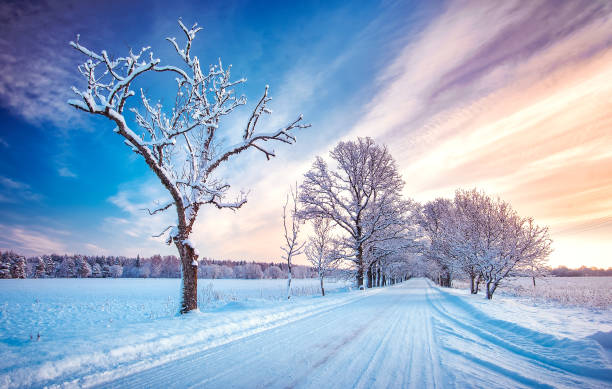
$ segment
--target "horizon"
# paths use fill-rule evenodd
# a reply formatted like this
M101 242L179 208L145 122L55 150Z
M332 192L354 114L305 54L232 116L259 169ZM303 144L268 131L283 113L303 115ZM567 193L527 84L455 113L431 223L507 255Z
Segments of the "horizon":
M163 255L158 253L150 256L130 256L109 254L107 255L85 254L75 253L48 253L46 254L42 254L30 256L25 256L26 260L43 256L53 256L55 255L60 257L67 256L100 257L111 258L117 258L134 259L139 257L142 259L150 259L154 256L159 256L163 257L168 256L172 256L178 259L176 254L172 254ZM237 263L243 262L247 263L273 265L286 265L286 262L281 259L275 260L253 259L231 259L225 258L221 259L206 257L200 257L197 262L211 262L224 263L222 262ZM549 266L552 271L564 268L571 271L584 269L591 270L608 271L612 270L612 266L606 268L601 267L581 265L580 267L568 267L564 265L560 265L553 267ZM312 264L307 262L303 263L299 262L292 265L293 266L303 266L311 268L314 268ZM15 255L23 256L22 254L13 251Z
M78 36L85 46L119 56L134 48L151 45L156 56L168 65L178 61L165 37L180 36L177 19L190 26L195 22L204 27L195 40L193 52L207 65L219 58L232 66L233 77L248 79L237 91L247 96L247 104L224 122L227 138L236 137L266 85L270 84L272 114L259 130L274 128L301 113L312 127L298 131L296 146L275 146L277 156L269 161L252 151L233 159L224 171L235 193L250 189L247 205L236 212L203 208L191 238L203 257L245 259L266 257L281 262L282 203L291 183L299 182L317 155L324 157L338 141L367 135L389 148L406 183L403 194L421 203L439 197L452 197L455 189L476 187L511 204L520 216L533 216L537 224L549 226L553 245L549 266L612 268L612 224L610 201L612 197L612 120L608 103L612 100L612 4L604 1L487 3L464 1L405 2L399 1L291 4L280 3L266 7L254 2L213 3L202 6L179 1L170 8L157 2L143 10L138 4L85 6L74 0L49 3L0 4L0 65L0 123L0 247L29 257L56 252L127 256L176 255L176 248L151 237L172 222L172 214L149 216L142 209L168 197L146 166L114 133L111 123L73 110L65 101L73 97L70 86L82 86L76 67L84 59L67 43ZM141 83L158 99L172 97L172 76L154 85ZM303 255L295 262L305 265Z

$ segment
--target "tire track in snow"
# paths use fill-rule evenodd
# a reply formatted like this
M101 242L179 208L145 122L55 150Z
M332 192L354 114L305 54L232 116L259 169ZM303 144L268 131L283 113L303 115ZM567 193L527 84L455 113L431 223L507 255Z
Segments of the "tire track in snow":
M337 308L354 302L375 294L380 291L371 291L370 293L361 295L355 293L351 296L344 297L338 301L324 302L321 307L315 307L305 312L299 312L293 317L283 317L279 320L264 323L266 324L259 328L248 328L242 331L217 339L207 339L185 345L179 345L174 347L170 350L164 350L163 354L151 354L142 359L121 364L105 371L92 373L83 377L72 380L64 381L61 386L71 385L82 387L90 387L103 384L105 382L116 380L136 372L150 370L154 368L188 356L198 354L225 344L229 343L296 321L306 318L313 315L318 315Z
M575 374L550 357L587 344L568 340L562 340L506 322L493 320L458 297L449 295L432 286L430 282L416 279L394 287L385 288L374 294L297 319L215 347L198 344L204 350L188 349L189 355L181 356L177 350L172 359L149 369L123 375L105 383L103 387L238 387L318 387L333 388L356 387L381 387L432 388L453 386L494 388L503 387L610 387L611 379L604 374L612 370L603 361L601 369L592 364L581 365L579 357L573 368L586 367L585 373ZM594 371L604 375L598 378L588 375Z
M141 387L146 388L151 386L151 382L156 382L157 386L176 385L176 378L183 377L190 378L188 373L198 366L214 358L212 369L216 373L203 378L195 385L202 385L231 374L239 370L243 370L259 358L259 354L248 351L265 348L267 352L275 353L288 347L281 342L270 342L268 338L274 336L283 337L277 334L285 327L298 320L302 321L308 319L317 320L317 317L324 316L330 311L339 309L347 305L354 304L373 295L371 294L320 311L303 318L298 318L288 323L263 330L251 335L244 337L213 347L208 347L199 353L191 353L186 356L181 356L163 364L164 369L157 369L158 366L150 367L137 372L119 377L114 381L98 386L102 387L112 387L128 385L132 387ZM338 327L345 318L339 316L336 321L323 322L321 327L308 329L302 334L310 335L330 327ZM240 359L240 364L230 363L234 355L227 353L227 348L241 347L246 350L245 357ZM181 383L180 387L187 387ZM218 365L217 369L213 368Z

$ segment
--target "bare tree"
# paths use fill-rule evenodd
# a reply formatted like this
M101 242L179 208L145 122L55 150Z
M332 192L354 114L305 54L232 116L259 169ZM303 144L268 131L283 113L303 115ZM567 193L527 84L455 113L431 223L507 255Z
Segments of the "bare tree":
M292 259L297 256L302 254L305 242L300 244L298 237L301 222L298 212L298 189L296 183L295 190L292 186L290 189L290 194L287 194L286 201L283 208L284 245L280 247L283 252L282 258L286 261L288 266L287 285L287 298L290 299L291 295L292 267ZM287 207L291 207L289 211Z
M307 259L313 266L317 272L320 282L322 296L325 296L324 279L330 272L337 268L340 262L346 255L342 252L338 241L332 235L333 226L330 219L320 218L315 218L312 220L313 230L313 234L309 239L305 249L305 254Z
M455 197L453 201L438 199L425 205L422 217L422 223L429 236L429 244L424 252L429 259L433 259L449 277L456 272L471 279L471 293L476 294L481 280L485 283L487 299L491 299L501 282L510 277L524 275L526 269L544 266L551 251L551 241L546 227L537 226L531 218L520 217L512 208L510 204L498 198L492 198L480 190L460 190L455 191ZM450 286L450 282L443 282L442 285Z
M115 132L124 138L125 144L141 156L169 193L171 199L148 212L154 214L174 208L177 216L176 224L168 227L160 235L167 233L167 244L175 243L180 256L183 276L181 312L184 313L197 308L197 252L189 238L200 207L206 205L236 210L248 201L243 193L232 201L225 201L230 185L214 175L215 170L232 157L248 149L259 150L269 159L275 156L274 151L266 145L269 140L292 144L295 140L292 129L309 127L301 123L302 115L282 128L270 132L256 133L256 128L262 115L272 113L266 106L270 99L267 86L246 124L239 143L225 144L219 130L222 119L247 102L245 97L236 97L234 87L246 79L232 80L230 76L230 66L224 67L221 61L203 70L198 59L191 51L194 38L201 28L196 25L188 29L179 19L179 26L187 38L182 48L175 38L167 38L178 54L181 64L177 66L161 65L147 46L135 54L131 49L127 56L113 58L105 51L95 52L83 46L78 39L70 45L86 56L86 62L79 66L79 71L86 80L85 89L72 88L79 98L70 100L69 104L85 112L106 117L116 124ZM131 107L139 131L133 131L123 113L136 92L132 89L133 83L143 75L151 73L168 74L176 77L177 93L172 107L164 108L161 103L154 103L140 90L141 108Z
M512 208L510 204L498 198L493 198L481 191L475 189L469 190L458 189L455 194L455 234L450 240L453 251L457 253L458 265L472 280L472 293L477 293L478 287L478 281L474 282L474 276L481 277L486 285L486 297L490 300L499 285L505 278L521 275L524 268L532 265L544 263L551 251L550 247L551 243L547 228L535 225L533 219L520 217Z
M454 232L452 230L454 226L452 219L453 206L452 202L446 199L439 198L425 204L422 208L419 223L423 231L426 238L422 243L421 251L425 260L432 262L435 265L431 267L436 270L437 281L440 286L451 287L452 277L458 263L458 258L455 253L451 250L450 237Z
M357 287L363 288L364 273L367 267L364 256L364 248L373 237L397 223L393 216L397 214L388 204L393 204L399 198L404 184L397 170L396 164L386 147L377 145L371 138L359 138L355 141L340 142L330 153L330 158L336 162L336 169L331 170L322 158L317 157L310 171L306 173L299 200L304 205L300 216L306 219L319 217L331 219L346 234L346 243L352 251L352 261L356 269Z
M369 217L383 215L385 220L388 224L387 228L377 230L368 241L366 245L364 260L367 270L367 287L380 286L384 267L396 262L400 263L406 261L409 253L417 252L420 247L419 241L423 235L418 224L419 210L419 205L411 200L402 199L399 195L391 196L377 207L376 212L368 212L367 221ZM399 269L407 269L407 266L395 266Z

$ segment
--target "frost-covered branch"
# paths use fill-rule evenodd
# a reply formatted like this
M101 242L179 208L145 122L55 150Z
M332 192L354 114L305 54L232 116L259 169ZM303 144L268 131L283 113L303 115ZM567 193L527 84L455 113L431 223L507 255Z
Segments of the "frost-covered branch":
M214 175L217 168L234 156L248 149L259 150L269 159L276 155L268 144L275 142L291 144L295 142L294 130L310 126L302 123L302 115L282 128L269 132L258 132L261 115L272 113L266 106L270 99L267 85L263 96L256 105L247 123L243 134L236 134L240 142L227 145L227 133L220 134L224 117L246 103L245 96L237 96L235 88L246 81L243 77L236 80L231 78L231 66L225 66L220 59L213 65L202 67L199 58L193 53L195 37L203 29L195 24L189 29L180 19L178 23L184 37L182 41L172 37L166 38L180 58L177 65L161 64L161 60L156 58L148 46L135 53L131 50L125 56L113 57L104 50L96 51L83 45L78 37L69 44L84 56L86 60L77 69L86 82L79 88L71 88L77 97L67 102L75 108L89 113L106 117L116 124L115 132L124 138L124 143L144 160L170 194L170 202L147 212L154 214L166 211L173 206L177 214L176 224L167 235L167 242L176 244L182 257L197 255L192 247L186 244L201 206L206 205L235 210L246 204L246 193L241 193L232 201L227 201L230 185ZM173 103L165 105L149 95L146 88L135 89L135 84L147 73L174 76L176 93ZM192 260L183 260L184 271L190 273ZM133 114L133 126L129 123ZM138 98L130 99L138 93ZM130 119L125 115L130 111Z
M331 170L322 158L317 157L311 169L306 173L300 196L302 206L301 217L305 219L325 218L331 220L345 232L345 243L352 251L352 261L357 270L357 284L363 286L363 275L368 265L364 249L376 239L390 239L390 234L393 230L393 226L403 222L404 204L400 194L404 184L399 174L394 160L386 148L378 145L370 138L359 138L355 141L340 142L329 154L336 164L336 168Z

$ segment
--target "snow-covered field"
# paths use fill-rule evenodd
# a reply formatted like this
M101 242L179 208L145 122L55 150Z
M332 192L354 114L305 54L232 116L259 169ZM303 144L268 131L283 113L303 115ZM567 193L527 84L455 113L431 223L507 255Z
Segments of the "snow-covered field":
M551 303L565 306L586 307L608 309L612 309L612 277L555 277L537 278L535 289L531 278L525 277L508 280L506 283L501 284L496 294L501 295L528 298L534 303L544 304ZM453 286L462 289L469 289L469 282L458 280L453 280Z
M106 330L123 327L127 324L147 322L157 319L174 317L179 309L180 279L117 279L107 278L103 279L17 279L0 281L0 337L3 343L14 344L28 343L31 335L34 339L39 335L46 339L71 338L76 333L86 336L94 335L101 328ZM221 307L231 302L242 304L254 304L286 299L286 280L199 279L199 307L204 312ZM318 295L320 291L318 279L293 279L292 284L292 293L297 296ZM348 283L341 282L326 282L325 286L328 293L347 289Z
M176 316L179 279L52 279L47 280L0 280L0 387L82 386L139 387L390 387L605 387L612 385L612 311L608 309L584 308L535 303L528 299L504 296L489 301L461 290L435 288L429 280L417 279L392 287L350 292L344 283L328 283L329 296L317 296L316 280L294 280L297 296L288 302L284 297L285 280L214 280L200 280L200 294L204 305L201 313Z

